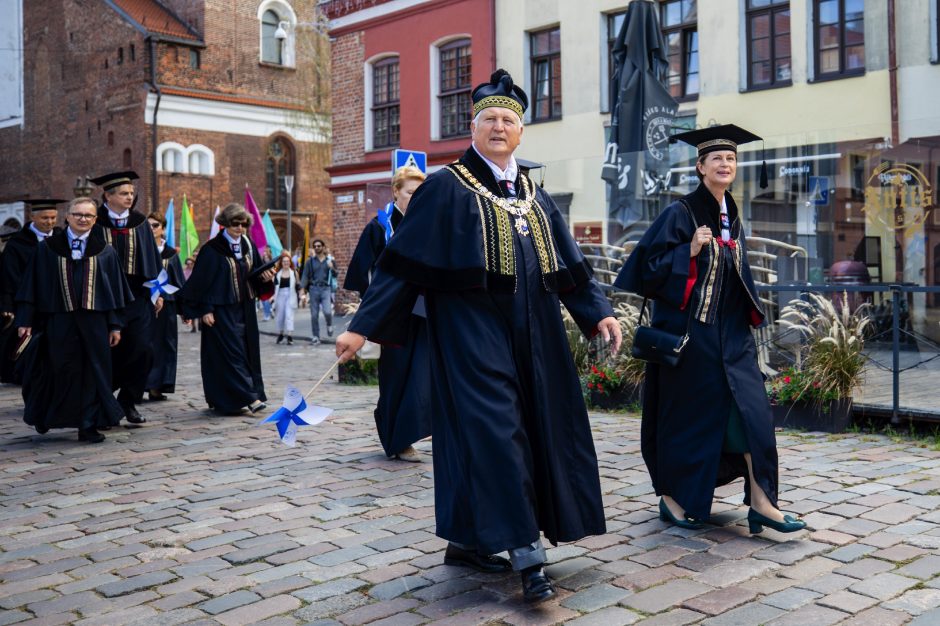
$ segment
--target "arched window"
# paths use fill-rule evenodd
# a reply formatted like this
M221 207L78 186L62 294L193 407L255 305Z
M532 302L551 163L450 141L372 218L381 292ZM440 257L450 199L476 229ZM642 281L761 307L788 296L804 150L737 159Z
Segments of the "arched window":
M185 150L183 146L174 142L166 142L159 145L157 151L157 165L158 171L177 173L182 173L186 172L186 162L184 158L184 154Z
M125 148L123 152L123 165L125 168L129 168L133 167L132 156L132 152L130 148Z
M187 149L188 169L189 173L195 175L211 176L214 175L214 155L212 151L206 147L198 144L193 144Z
M260 4L257 15L260 22L260 60L264 63L289 67L294 67L294 46L297 18L289 3L283 0L265 0Z
M294 149L289 141L283 137L276 137L269 144L266 157L266 192L267 208L273 210L287 211L287 194L284 177L288 175L294 175L295 171Z

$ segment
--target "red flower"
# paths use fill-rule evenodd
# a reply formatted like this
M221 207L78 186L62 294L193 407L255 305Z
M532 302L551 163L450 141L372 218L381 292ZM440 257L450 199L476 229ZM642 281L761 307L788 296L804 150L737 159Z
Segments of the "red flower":
M587 388L589 389L593 389L594 387L594 383L588 382L587 384Z
M606 380L607 378L607 374L602 371L598 373L601 378Z
M604 388L602 384L598 384L597 387L598 391L603 392L604 392Z
M597 370L596 366L592 365L591 367L592 373L597 374L598 374L598 368Z
M791 380L790 376L785 376L783 379L784 383L788 384L792 381Z

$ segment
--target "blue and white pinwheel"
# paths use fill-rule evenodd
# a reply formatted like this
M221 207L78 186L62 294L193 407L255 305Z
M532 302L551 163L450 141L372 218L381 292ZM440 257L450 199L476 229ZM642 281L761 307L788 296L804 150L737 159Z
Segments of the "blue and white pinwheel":
M156 304L157 299L162 296L172 294L178 291L179 288L169 283L169 278L166 269L163 268L156 279L144 282L144 285L150 289L150 298L153 304Z
M302 393L295 387L289 385L286 389L283 405L273 414L260 423L276 423L280 439L287 445L293 447L296 443L296 434L300 425L314 425L323 421L332 413L332 409L315 405L308 405Z

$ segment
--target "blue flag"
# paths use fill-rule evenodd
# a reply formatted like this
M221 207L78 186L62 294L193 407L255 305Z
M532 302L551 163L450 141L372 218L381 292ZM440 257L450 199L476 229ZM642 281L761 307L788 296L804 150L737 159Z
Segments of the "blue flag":
M281 253L283 249L283 246L278 236L272 220L271 219L268 211L267 210L262 218L262 224L263 224L268 246L271 250L272 258L277 258Z
M171 197L165 214L166 224L165 233L166 245L175 248L175 235L174 231L175 227L175 219L174 214L175 212L173 199Z
M289 385L286 389L283 405L273 414L260 423L276 423L280 439L287 445L293 447L296 443L296 435L300 425L314 425L323 421L332 413L332 409L314 405L308 405L300 391L296 387Z

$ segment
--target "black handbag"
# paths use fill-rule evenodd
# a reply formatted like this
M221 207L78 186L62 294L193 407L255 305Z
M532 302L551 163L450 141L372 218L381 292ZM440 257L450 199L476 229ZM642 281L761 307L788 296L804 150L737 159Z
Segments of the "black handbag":
M686 331L683 336L649 326L644 326L639 323L643 318L648 298L644 297L638 320L638 325L635 332L631 355L635 358L652 363L674 367L678 366L683 350L689 339L690 335L692 306L689 306L689 314ZM697 230L698 226L690 208L684 201L680 200L687 210Z

